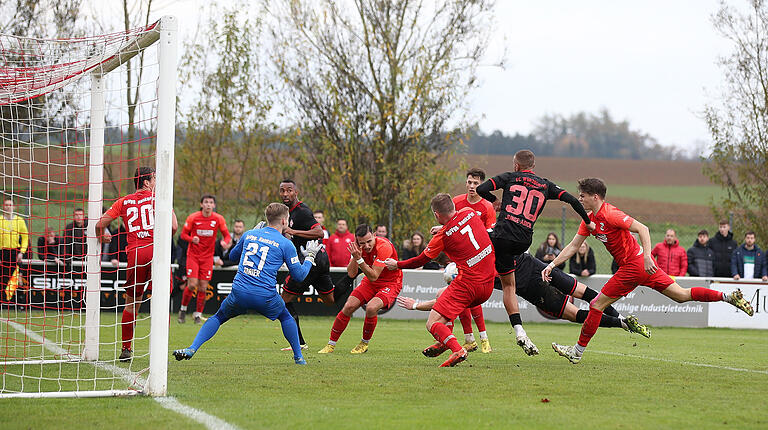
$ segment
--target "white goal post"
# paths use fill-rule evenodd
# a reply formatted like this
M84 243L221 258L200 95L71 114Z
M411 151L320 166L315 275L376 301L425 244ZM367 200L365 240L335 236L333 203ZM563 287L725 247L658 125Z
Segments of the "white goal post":
M3 197L2 227L24 225L27 231L13 230L3 238L2 276L0 280L0 397L83 397L137 395L166 396L167 378L171 261L177 66L177 20L166 15L147 27L99 36L59 40L30 39L0 33L0 193ZM133 170L138 164L156 168L153 256L151 266L151 299L141 301L150 317L137 313L133 321L120 320L124 299L125 263L115 264L122 250L110 251L96 238L95 225L105 210L118 198L134 191ZM131 324L133 359L121 361L118 356L126 341L121 329ZM135 103L127 102L125 93L135 94ZM78 221L78 211L85 214L85 221ZM21 264L10 260L19 255Z

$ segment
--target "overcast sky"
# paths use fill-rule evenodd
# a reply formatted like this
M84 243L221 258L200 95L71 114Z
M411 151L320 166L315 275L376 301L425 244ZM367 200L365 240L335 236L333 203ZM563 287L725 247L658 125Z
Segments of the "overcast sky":
M596 0L553 0L549 1L499 0L496 11L497 30L488 53L488 65L498 58L505 45L507 49L507 67L503 70L489 66L480 67L481 87L471 96L472 114L479 122L482 130L489 133L497 129L509 134L531 132L538 118L545 114L569 115L581 111L595 113L604 107L618 120L628 120L632 128L654 136L663 144L692 149L697 141L709 141L709 136L699 113L707 101L720 90L721 73L716 63L718 56L728 52L729 46L713 29L710 16L719 8L717 0L654 0L639 2ZM172 14L179 17L183 36L195 27L204 2L165 0L155 3L157 15ZM735 4L742 5L747 2L734 0Z

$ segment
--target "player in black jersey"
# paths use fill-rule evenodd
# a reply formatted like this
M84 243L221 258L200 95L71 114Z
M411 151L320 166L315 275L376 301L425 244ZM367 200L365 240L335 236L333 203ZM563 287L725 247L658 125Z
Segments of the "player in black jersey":
M526 149L516 152L513 160L514 170L493 177L477 187L476 191L482 197L493 203L498 199L490 192L497 189L503 189L499 213L496 224L490 236L493 243L496 257L496 269L501 279L504 305L516 334L517 342L529 356L538 354L538 349L528 337L522 326L515 288L515 259L528 250L532 242L534 224L548 199L556 199L570 204L592 230L595 226L590 220L581 203L573 196L552 182L536 175L532 170L535 165L534 153Z
M576 279L556 268L551 273L551 282L542 281L541 271L548 265L525 252L517 259L516 276L516 290L518 295L539 309L555 318L562 319L578 323L583 323L588 315L588 310L581 310L569 300L568 295L589 302L597 296L598 292L581 283ZM650 330L645 326L640 324L635 316L624 318L611 306L604 312L600 323L600 327L620 327L627 331L640 334L646 337L650 337ZM420 302L408 297L400 296L397 300L400 306L407 309L422 310L426 311L430 309L435 300ZM500 280L498 276L495 280L494 288L502 290Z
M297 250L299 259L302 263L304 259L303 252L308 241L313 240L322 241L324 234L321 225L315 220L313 212L307 205L298 200L298 188L293 180L285 179L280 183L279 190L280 198L285 205L289 207L289 226L282 232L291 239ZM310 285L314 287L323 303L330 306L334 304L334 285L330 276L330 263L324 247L315 257L315 263L304 280L298 283L289 277L285 281L281 296L286 304L287 309L296 321L301 348L306 350L307 346L299 325L299 317L293 302L299 296L309 289Z

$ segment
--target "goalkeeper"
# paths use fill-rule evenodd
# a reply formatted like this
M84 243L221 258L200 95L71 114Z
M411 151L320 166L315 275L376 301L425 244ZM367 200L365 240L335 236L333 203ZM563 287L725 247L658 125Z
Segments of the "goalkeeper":
M283 236L283 231L288 225L289 214L288 207L280 203L270 203L264 212L269 226L245 232L242 238L230 252L229 257L234 261L239 261L238 270L234 280L231 292L223 302L215 315L207 320L196 336L191 346L173 352L176 360L191 359L201 345L213 337L223 323L236 316L243 314L250 309L254 309L271 320L280 319L283 333L291 346L296 364L306 364L301 351L296 322L285 307L285 303L277 293L275 287L278 270L284 262L289 269L291 277L299 282L306 277L314 263L315 256L321 249L321 245L316 241L309 241L305 247L307 255L302 265L299 260L296 249L292 242Z

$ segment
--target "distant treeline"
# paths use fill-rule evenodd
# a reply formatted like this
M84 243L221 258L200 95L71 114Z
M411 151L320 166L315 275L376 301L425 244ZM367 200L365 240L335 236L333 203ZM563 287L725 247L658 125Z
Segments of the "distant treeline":
M627 159L689 159L688 155L679 148L660 145L655 138L639 131L631 130L627 121L615 122L606 109L597 114L579 113L566 118L560 115L549 115L542 117L532 133L528 135L516 134L512 136L506 135L498 130L486 135L477 128L470 130L465 143L469 154L488 154L511 155L522 149L529 149L542 156Z

